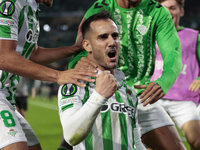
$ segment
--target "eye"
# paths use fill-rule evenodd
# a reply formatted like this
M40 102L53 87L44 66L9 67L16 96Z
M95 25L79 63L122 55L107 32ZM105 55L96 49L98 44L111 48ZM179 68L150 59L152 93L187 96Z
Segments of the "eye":
M174 6L170 7L170 10L176 10L176 8L177 7Z
M108 35L106 34L102 34L101 36L100 34L100 39L104 39L108 38Z
M117 33L113 33L112 35L113 39L117 39L119 36L119 34Z

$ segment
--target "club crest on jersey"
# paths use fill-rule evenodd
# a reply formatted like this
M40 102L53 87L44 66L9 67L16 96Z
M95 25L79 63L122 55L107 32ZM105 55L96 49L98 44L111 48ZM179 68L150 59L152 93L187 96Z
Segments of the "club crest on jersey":
M15 129L10 129L9 132L7 132L9 135L14 136L16 135L17 131L13 130Z
M61 90L61 94L64 96L69 96L74 95L77 91L77 86L74 84L67 84L63 85L63 86Z
M15 11L15 6L13 2L9 1L3 1L0 5L0 13L3 15L7 16L11 16Z

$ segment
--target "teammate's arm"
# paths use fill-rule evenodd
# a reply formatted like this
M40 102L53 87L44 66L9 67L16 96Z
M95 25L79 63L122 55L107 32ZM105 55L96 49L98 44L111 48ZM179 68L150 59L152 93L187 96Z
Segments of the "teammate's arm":
M167 93L167 92L171 87L174 83L176 79L180 73L182 68L182 54L181 49L180 40L177 33L174 23L172 20L171 16L167 8L163 7L161 14L165 14L160 16L157 24L158 27L156 31L156 38L163 60L163 71L162 76L155 81L158 85L160 85L165 94Z
M81 37L79 37L79 39L74 45L70 46L55 48L45 48L37 46L36 45L29 59L39 64L47 64L58 61L71 56L83 50Z
M195 80L193 81L189 88L189 90L197 92L195 91L198 91L200 88L200 76ZM199 66L200 68L200 33L198 36L197 48L196 51L196 55Z
M155 81L154 80L155 83L151 82L148 86L144 85L136 85L133 87L140 89L146 88L144 92L140 95L141 101L145 107L148 104L152 104L164 96L175 81L179 74L182 68L182 56L181 52L180 41L176 30L175 27L168 10L164 7L160 7L160 13L156 13L155 17L157 17L155 24L156 24L157 28L153 29L155 30L155 36L163 59L164 67L162 76Z
M17 41L11 40L0 40L0 54L1 52L0 59L0 69L18 75L33 79L41 80L45 81L56 82L61 85L62 84L69 83L73 83L83 87L84 86L86 86L82 83L78 82L78 79L84 80L90 82L94 82L94 80L86 77L84 76L91 76L95 77L96 75L97 74L93 71L88 70L86 71L82 69L69 70L65 71L60 71L49 68L38 64L24 58L15 51L17 45ZM45 55L42 56L45 57Z

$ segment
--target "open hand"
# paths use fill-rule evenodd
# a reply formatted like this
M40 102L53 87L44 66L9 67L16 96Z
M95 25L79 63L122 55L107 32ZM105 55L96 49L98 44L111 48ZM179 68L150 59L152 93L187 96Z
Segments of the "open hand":
M152 104L154 103L164 96L164 93L161 87L155 83L153 82L149 82L151 83L147 86L149 87L146 87L146 84L142 85L134 85L134 88L139 89L145 89L143 93L140 96L141 100L141 104L142 102L144 107L145 106L148 104Z
M78 61L78 62L75 67L75 68L86 69L96 69L98 66L91 61L88 57L82 57L80 61Z
M76 84L76 85L81 87L85 87L86 85L80 82L79 80L82 80L88 82L95 82L95 79L88 78L91 77L98 77L97 72L97 70L93 70L77 69L70 69L65 71L60 71L58 77L57 83L60 85L72 83L72 84ZM88 77L85 76L90 76Z
M189 88L190 91L194 91L194 92L198 91L200 88L200 80L194 80L191 84ZM199 91L199 92L200 92L200 91Z

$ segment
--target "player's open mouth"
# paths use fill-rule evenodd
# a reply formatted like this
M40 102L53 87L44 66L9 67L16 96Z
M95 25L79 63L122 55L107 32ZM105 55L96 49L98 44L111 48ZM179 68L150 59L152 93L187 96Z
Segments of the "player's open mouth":
M109 58L115 58L116 56L116 50L110 50L107 55L108 55Z

